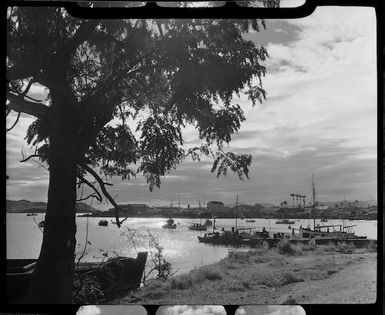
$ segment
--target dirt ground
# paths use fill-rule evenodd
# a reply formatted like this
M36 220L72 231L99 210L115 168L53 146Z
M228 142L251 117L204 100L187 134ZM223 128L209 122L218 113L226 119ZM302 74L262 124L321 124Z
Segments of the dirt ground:
M358 303L374 303L376 299L377 261L377 253L364 250L356 250L352 253L338 253L334 251L325 251L318 249L314 251L308 251L290 255L283 255L273 250L259 252L227 258L218 263L191 272L184 277L161 283L154 283L114 303L124 304L128 303L157 304L271 304Z

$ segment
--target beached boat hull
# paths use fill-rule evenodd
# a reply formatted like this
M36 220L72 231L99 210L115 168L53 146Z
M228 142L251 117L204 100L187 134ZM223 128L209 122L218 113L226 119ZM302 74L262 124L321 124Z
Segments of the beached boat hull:
M93 262L91 263L80 263L75 273L79 276L89 275L95 276L101 284L101 288L105 293L106 296L112 296L117 295L121 292L136 289L140 285L147 258L147 252L139 252L136 258L120 257L113 258L102 264ZM7 271L6 275L7 287L7 303L22 303L27 293L28 288L36 263L36 259L7 259Z

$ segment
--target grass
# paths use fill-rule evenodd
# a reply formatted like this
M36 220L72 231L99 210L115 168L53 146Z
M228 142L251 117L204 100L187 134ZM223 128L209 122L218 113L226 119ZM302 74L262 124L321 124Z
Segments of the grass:
M174 277L166 281L150 281L141 291L142 297L156 299L167 298L175 290L177 295L183 294L187 295L192 294L203 287L214 292L239 292L253 290L257 290L259 286L270 288L280 287L298 282L325 279L339 270L328 256L357 250L352 246L345 244L310 245L312 244L294 245L282 240L275 249L255 249L248 251L231 251L226 258L215 264L195 269L185 274Z
M302 248L297 246L295 246L289 243L287 240L283 239L277 245L277 249L279 253L280 254L290 256L301 255L302 253Z

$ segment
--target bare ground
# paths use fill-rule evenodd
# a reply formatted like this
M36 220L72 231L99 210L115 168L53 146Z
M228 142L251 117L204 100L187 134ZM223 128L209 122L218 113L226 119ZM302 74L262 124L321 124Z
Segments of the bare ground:
M351 253L339 253L327 247L318 246L316 250L304 251L300 250L290 255L282 255L276 250L259 250L246 253L241 253L228 257L213 265L202 267L187 274L176 277L165 282L154 281L143 288L113 303L124 304L135 303L150 304L263 304L354 303L375 303L376 297L377 253L366 250L355 250Z

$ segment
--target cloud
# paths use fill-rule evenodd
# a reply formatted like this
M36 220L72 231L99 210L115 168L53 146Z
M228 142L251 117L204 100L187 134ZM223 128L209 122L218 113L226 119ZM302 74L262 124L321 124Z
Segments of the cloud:
M221 200L227 203L232 202L237 192L244 203L267 202L281 202L293 188L306 193L312 173L314 172L321 199L339 199L352 196L356 199L375 199L377 175L377 133L376 52L375 13L373 8L359 7L320 7L311 15L302 19L267 20L268 30L249 34L245 37L258 45L265 45L271 57L265 63L267 74L263 81L263 85L267 92L267 100L254 108L244 94L232 101L241 105L247 119L242 125L239 133L234 135L230 144L225 150L234 152L252 154L253 160L250 172L250 180L241 181L233 174L219 179L211 171L212 159L204 157L201 162L185 161L163 178L161 188L150 192L143 175L123 183L119 178L112 178L113 186L107 188L119 203L170 204L180 198L182 205L197 204L197 199ZM24 140L26 128L34 119L23 115L19 123L7 136L7 173L11 178L7 183L7 198L19 199L26 197L36 200L47 195L48 179L46 171L38 168L32 161L20 164L22 147L27 154L33 153ZM192 125L184 129L186 147L200 145L197 131ZM7 127L11 126L16 118L14 113L7 118ZM40 87L33 91L35 96L45 91ZM111 207L106 205L100 205L101 209Z

